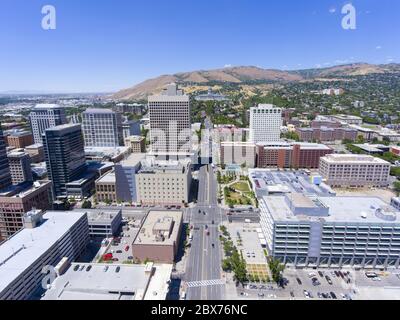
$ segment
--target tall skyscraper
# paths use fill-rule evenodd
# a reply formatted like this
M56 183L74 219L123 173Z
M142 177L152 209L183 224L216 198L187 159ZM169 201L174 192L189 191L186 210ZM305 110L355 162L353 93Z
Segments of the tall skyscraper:
M281 129L282 123L282 109L274 106L270 104L261 104L256 107L252 107L250 110L250 141L254 143L265 142L276 142L280 140Z
M8 158L7 156L5 140L2 129L0 124L0 190L5 188L11 185L12 183L11 174L10 174Z
M66 196L66 184L75 180L83 173L86 167L83 137L82 134L81 125L77 124L68 124L47 129L43 135L43 139L45 154L47 170L49 178L53 183L54 196L58 197L62 197Z
M85 143L85 146L90 147L115 147L123 145L123 140L122 121L121 114L108 109L100 109L90 108L82 113L82 125Z
M60 125L66 124L67 120L64 108L58 105L54 104L38 104L31 112L29 116L30 123L35 143L42 143L42 135L46 129Z
M183 94L182 90L178 90L176 84L172 83L159 95L150 96L148 100L150 123L151 152L155 155L164 155L168 156L181 155L189 155L192 149L191 140L190 102L189 96Z

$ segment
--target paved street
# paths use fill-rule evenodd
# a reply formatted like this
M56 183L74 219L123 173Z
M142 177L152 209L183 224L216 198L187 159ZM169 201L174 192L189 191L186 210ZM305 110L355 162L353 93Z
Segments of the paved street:
M211 166L204 166L200 169L199 176L199 185L198 202L196 207L189 209L189 222L193 227L193 238L186 269L185 276L185 281L190 284L187 290L187 300L219 300L224 299L224 294L225 290L224 283L221 278L221 250L218 237L219 236L218 227L221 222L222 216L217 200L217 184L215 175Z

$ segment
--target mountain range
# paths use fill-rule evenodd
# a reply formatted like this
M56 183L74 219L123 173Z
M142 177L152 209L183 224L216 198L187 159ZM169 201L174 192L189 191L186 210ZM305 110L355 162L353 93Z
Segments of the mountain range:
M296 82L307 81L319 81L340 80L345 78L359 76L375 74L385 74L400 73L400 64L394 64L376 65L364 63L357 63L353 64L341 65L327 68L309 69L289 71L270 69L265 69L253 66L244 66L232 67L210 70L203 70L188 72L184 72L171 75L162 75L156 78L150 79L136 85L130 88L122 90L112 95L112 99L125 100L134 100L145 99L150 95L158 93L169 83L174 82L179 84L183 87L198 87L204 90L204 86L231 84L251 86L255 86L263 84Z

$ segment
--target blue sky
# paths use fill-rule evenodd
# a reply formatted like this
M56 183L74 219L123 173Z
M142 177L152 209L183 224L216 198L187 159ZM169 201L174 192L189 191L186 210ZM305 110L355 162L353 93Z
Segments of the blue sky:
M106 92L128 87L146 79L164 74L201 69L220 68L225 66L252 65L266 68L297 69L323 67L351 62L385 63L400 62L400 0L356 0L352 2L357 11L357 30L344 30L341 26L341 7L350 1L324 0L154 0L0 0L0 92L15 90L33 90L59 92ZM41 27L41 7L48 4L54 5L57 11L57 30L44 31Z

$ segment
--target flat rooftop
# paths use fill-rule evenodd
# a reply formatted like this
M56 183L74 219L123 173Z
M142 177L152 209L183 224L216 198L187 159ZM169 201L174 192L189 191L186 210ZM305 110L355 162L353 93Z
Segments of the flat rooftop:
M276 142L265 142L257 143L257 146L261 146L265 148L266 149L292 149L294 145L299 145L302 150L307 149L314 150L331 150L331 148L323 144L317 143L298 142L292 143L278 141Z
M42 300L152 300L153 297L158 300L165 300L168 292L168 285L170 280L172 269L172 265L156 265L150 264L146 265L106 264L91 264L73 263L66 273L60 277L56 279L52 286L45 294ZM80 268L75 271L76 265Z
M27 269L56 243L60 239L67 233L70 228L82 218L86 214L83 212L73 212L59 211L55 212L49 211L43 217L44 223L33 229L23 229L9 239L0 246L0 292L12 283L22 273Z
M83 212L87 214L89 224L93 224L97 223L102 224L111 223L118 215L122 213L121 209L113 210L90 209L89 209L78 209L73 211Z
M150 211L144 221L138 234L138 235L134 241L134 245L173 245L177 241L180 225L182 221L183 215L182 211Z
M56 104L38 104L33 108L36 109L58 109L63 108L60 105Z
M333 164L381 164L390 165L390 163L384 160L368 155L346 154L329 154L321 158L322 159L327 162Z
M126 159L122 160L119 164L120 164L123 166L137 166L142 160L146 159L146 153L131 153Z
M97 180L96 179L96 183L116 183L116 178L115 171L110 171L112 172L108 172Z
M51 185L51 181L45 180L41 180L39 181L35 181L33 184L29 182L26 182L19 185L13 185L5 189L1 190L0 191L0 198L2 197L15 198L23 198L28 196L31 194L44 186L49 186Z
M91 113L94 114L114 114L115 112L110 109L93 108L89 108L87 109L82 113L87 114Z
M304 214L299 214L295 215L289 206L284 196L267 196L262 199L266 205L267 209L272 215L275 220L286 222L318 221L340 223L364 223L391 224L396 223L400 224L400 211L392 207L377 197L318 197L312 200L318 200L324 206L329 208L329 215L311 216ZM395 217L395 219L390 219L386 220L377 215L377 211L380 207L390 217Z
M324 184L318 185L312 183L311 179L313 175L309 175L303 170L286 170L256 169L249 169L249 176L254 192L265 190L269 193L300 193L318 196L332 196L334 193L330 187Z

